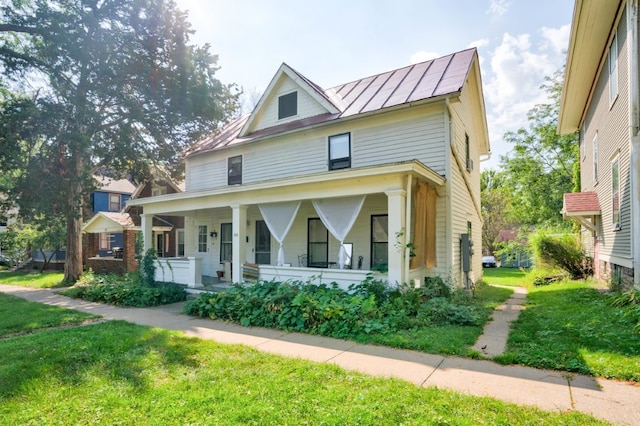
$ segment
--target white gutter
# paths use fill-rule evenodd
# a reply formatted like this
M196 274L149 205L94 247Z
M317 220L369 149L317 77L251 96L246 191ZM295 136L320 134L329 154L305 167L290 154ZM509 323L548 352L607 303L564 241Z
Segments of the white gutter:
M452 270L451 273L454 274L454 265L453 261L454 257L454 252L457 248L456 244L454 248L453 239L452 196L453 187L452 182L451 157L451 146L453 145L452 132L451 126L452 126L451 118L449 112L449 99L445 99L446 105L444 112L445 117L444 134L445 142L448 142L449 148L445 150L445 159L446 209L446 223L445 230L446 248L447 246L445 264L450 266Z

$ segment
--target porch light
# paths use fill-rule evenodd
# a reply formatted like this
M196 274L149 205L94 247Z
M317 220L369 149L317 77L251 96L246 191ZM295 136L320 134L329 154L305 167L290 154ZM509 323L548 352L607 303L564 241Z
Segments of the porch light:
M212 231L211 233L210 231L210 237L215 238L217 238L218 235L216 231Z

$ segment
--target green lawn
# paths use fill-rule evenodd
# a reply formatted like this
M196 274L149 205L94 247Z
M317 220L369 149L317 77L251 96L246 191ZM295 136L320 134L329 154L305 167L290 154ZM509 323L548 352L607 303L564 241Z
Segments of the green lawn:
M20 333L31 332L39 329L64 325L77 324L99 317L97 316L57 307L44 305L39 303L30 302L20 298L2 293L0 293L0 337L14 333Z
M36 272L24 272L20 271L16 272L0 271L0 284L11 285L35 288L52 288L64 286L62 282L64 277L64 274L60 272L46 272L42 273Z
M483 268L483 281L489 284L509 286L524 286L524 280L527 274L526 272L517 268Z
M115 321L80 327L40 331L35 333L0 339L0 415L3 424L203 424L281 425L290 424L358 424L553 425L606 424L584 414L548 412L522 407L488 398L472 397L433 388L425 389L399 380L376 378L345 371L335 366L269 355L247 347L221 344L186 337L180 333ZM0 324L8 317L1 315Z
M609 296L590 282L567 282L545 286L530 288L526 303L527 309L522 312L518 320L513 323L508 342L507 353L495 359L504 363L518 363L540 368L549 368L576 372L617 379L640 381L640 334L633 333L634 322L624 316L623 311L608 304L607 300Z

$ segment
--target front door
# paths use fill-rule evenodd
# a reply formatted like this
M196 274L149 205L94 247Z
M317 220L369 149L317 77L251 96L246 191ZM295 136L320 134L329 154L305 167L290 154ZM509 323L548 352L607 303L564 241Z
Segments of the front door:
M255 262L258 264L271 264L271 235L265 221L258 220L260 221L256 221L255 250Z
M157 233L156 236L156 253L157 257L163 257L165 256L165 252L164 247L165 249L164 237L165 237L164 233Z

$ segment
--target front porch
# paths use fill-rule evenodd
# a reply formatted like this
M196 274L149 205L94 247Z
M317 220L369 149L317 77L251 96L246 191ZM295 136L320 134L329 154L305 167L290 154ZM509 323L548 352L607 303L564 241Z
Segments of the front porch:
M436 225L436 210L444 225L445 199L436 192L444 189L444 179L416 161L379 167L332 172L318 176L235 186L203 192L174 194L132 201L134 205L144 206L141 222L145 250L153 245L153 220L155 215L184 216L184 258L157 259L156 279L184 284L194 289L204 284L203 277L219 277L227 283L259 280L276 281L298 280L325 284L336 283L342 288L361 282L370 274L394 285L442 272L436 269L438 255L445 253L437 247L437 239L442 245L446 240L444 228ZM423 197L418 193L423 189L431 195Z

